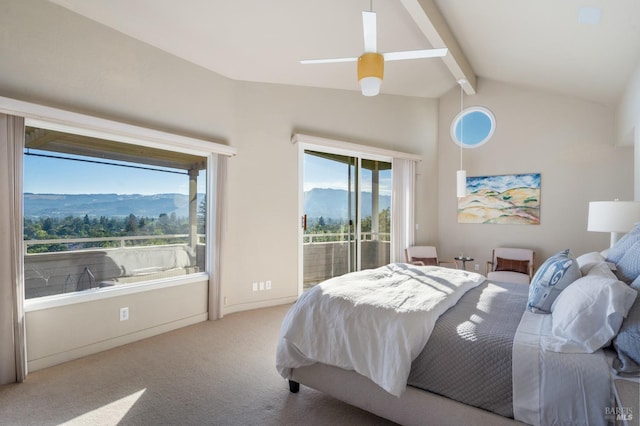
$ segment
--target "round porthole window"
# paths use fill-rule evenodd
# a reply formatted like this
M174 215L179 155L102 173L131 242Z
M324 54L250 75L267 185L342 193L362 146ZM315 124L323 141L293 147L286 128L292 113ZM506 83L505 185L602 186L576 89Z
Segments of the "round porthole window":
M465 148L475 148L480 146L487 142L494 133L496 124L495 118L492 112L486 108L478 106L474 106L466 108L456 115L451 125L451 137L455 143Z

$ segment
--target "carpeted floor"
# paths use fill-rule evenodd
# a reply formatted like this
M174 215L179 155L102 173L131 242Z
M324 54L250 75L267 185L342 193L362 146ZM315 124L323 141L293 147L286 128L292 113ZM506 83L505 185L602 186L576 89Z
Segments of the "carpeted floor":
M0 425L315 425L388 425L392 423L305 387L297 394L290 394L287 382L275 371L275 349L281 321L289 305L231 314L219 321L202 323L29 374L26 383L0 387Z

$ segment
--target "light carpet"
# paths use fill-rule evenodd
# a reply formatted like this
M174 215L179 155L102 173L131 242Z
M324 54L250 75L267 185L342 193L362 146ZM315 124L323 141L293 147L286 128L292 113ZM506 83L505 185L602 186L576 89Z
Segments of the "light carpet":
M0 425L312 425L389 425L393 423L303 386L298 394L290 394L286 381L275 370L275 352L280 325L289 305L229 314L221 320L205 322L32 373L28 377L25 383L0 386Z

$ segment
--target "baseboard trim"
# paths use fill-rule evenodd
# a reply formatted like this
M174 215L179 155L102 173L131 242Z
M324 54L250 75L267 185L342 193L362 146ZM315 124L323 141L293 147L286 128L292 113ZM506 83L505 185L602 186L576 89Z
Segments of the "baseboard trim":
M247 303L228 306L223 307L223 315L239 312L256 309L271 307L286 304L292 304L297 300L297 296L288 297Z
M205 312L200 314L163 324L147 329L99 342L41 358L28 361L28 371L32 372L100 352L147 338L208 320L208 313Z

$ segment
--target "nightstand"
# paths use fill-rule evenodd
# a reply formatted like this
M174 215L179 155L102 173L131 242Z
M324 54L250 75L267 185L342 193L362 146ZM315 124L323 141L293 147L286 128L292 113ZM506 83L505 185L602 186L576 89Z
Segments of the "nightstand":
M615 422L616 425L625 426L636 426L640 425L640 382L636 381L621 379L614 379L614 387L616 403Z

